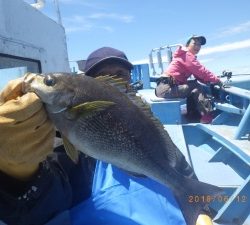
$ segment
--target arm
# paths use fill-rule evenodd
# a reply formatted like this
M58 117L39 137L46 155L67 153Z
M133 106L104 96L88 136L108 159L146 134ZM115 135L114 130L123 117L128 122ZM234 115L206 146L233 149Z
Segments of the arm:
M53 151L53 144L55 132L54 127L48 118L42 103L34 93L22 94L22 79L17 79L10 82L0 94L0 134L1 132L0 141L0 171L8 175L21 180L28 180L37 170L40 162L41 162L45 159L47 155Z
M2 220L9 225L17 225L15 224L24 225L31 224L42 225L52 218L71 207L72 201L72 190L69 182L67 176L65 176L64 172L56 161L51 160L47 160L40 163L39 167L35 174L26 181L22 181L13 177L4 174L0 172L0 220ZM71 225L70 224L65 222L65 224Z
M53 125L48 118L42 103L36 95L32 93L22 94L22 79L10 81L0 94L0 189L0 219L10 225L17 224L23 225L28 224L43 224L57 214L71 207L72 201L72 189L67 176L62 168L56 160L47 159L47 155L53 152L53 146L55 133Z
M199 80L204 83L205 83L209 82L216 83L220 82L220 79L214 74L210 71L208 70L201 64L200 63L192 53L188 52L187 53L186 58L186 62L185 63L188 70Z

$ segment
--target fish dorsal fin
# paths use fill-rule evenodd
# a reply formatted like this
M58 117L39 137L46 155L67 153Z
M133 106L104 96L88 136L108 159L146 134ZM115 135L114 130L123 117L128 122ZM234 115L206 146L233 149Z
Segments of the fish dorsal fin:
M103 76L99 76L95 78L96 80L101 81L107 84L117 88L121 93L126 93L128 90L128 82L123 79L124 78L119 78L115 75L111 76L112 75L105 75Z
M140 108L148 118L152 120L152 121L163 134L166 133L162 124L153 114L149 105L141 99L142 98L136 95L136 91L129 86L125 80L121 78L117 78L117 76L114 76L106 75L104 76L100 76L95 78L96 80L101 81L109 85L111 85L115 87L122 93L126 94L126 95L133 103L134 104Z

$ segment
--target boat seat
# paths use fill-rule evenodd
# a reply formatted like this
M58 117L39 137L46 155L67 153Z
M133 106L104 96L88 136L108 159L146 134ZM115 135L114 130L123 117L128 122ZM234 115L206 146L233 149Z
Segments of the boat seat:
M173 99L160 98L156 96L155 95L154 89L146 89L142 90L139 90L137 95L141 97L141 98L145 103L149 104L154 115L155 116L164 124L179 124L183 121L181 121L182 116L181 107L182 105L186 104L186 99L177 98Z
M178 101L183 102L184 101L185 103L185 99L181 98L170 98L172 99L166 98L162 98L155 96L151 96L150 99L152 102L158 102L173 101Z

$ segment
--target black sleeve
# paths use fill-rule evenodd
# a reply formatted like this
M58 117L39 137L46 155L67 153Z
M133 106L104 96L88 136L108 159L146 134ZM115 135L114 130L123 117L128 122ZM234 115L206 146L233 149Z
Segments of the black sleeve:
M40 164L39 170L29 182L21 182L13 178L11 178L1 173L0 176L0 219L9 225L42 225L52 218L60 212L71 207L72 201L72 189L67 176L58 163L52 160L47 160Z
M63 146L58 146L53 153L47 160L40 164L39 170L29 182L22 182L6 175L0 172L0 219L9 225L42 225L61 212L72 207L90 197L92 189L92 183L95 167L96 160L88 157L81 153L77 164L73 163L64 150Z

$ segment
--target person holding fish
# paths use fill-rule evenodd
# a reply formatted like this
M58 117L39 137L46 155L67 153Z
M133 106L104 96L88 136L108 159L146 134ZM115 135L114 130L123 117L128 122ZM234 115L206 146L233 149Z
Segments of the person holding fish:
M159 123L150 119L150 112L144 112L130 100L126 94L122 93L124 82L110 77L96 78L88 77L88 69L86 76L78 75L72 76L68 74L58 73L41 75L37 74L29 74L23 79L15 80L9 83L0 94L0 129L1 133L0 146L0 219L10 225L29 225L33 224L37 225L44 224L51 219L48 225L64 224L71 219L63 214L59 223L60 212L66 212L80 201L84 200L90 193L81 193L89 183L89 172L82 153L78 157L73 153L76 149L97 159L111 163L136 176L147 176L158 182L171 188L183 210L184 217L188 225L194 225L199 211L205 204L195 206L186 204L184 197L190 188L191 193L203 194L205 193L213 195L220 192L219 188L198 181L181 156L179 151ZM75 163L70 161L62 151L53 152L53 143L55 132L51 121L56 125L65 140L65 147L71 158L76 159ZM138 115L142 116L132 123L127 120L130 115ZM211 224L209 217L205 216L206 224ZM80 95L84 89L87 96ZM147 139L144 135L149 135L152 139ZM57 217L57 222L53 222L53 217ZM74 129L79 129L82 126L77 134ZM65 84L69 84L68 89ZM91 202L89 207L93 207Z
M23 77L9 82L5 88L0 93L0 168L0 219L10 225L15 224L26 225L33 224L38 225L43 224L61 212L71 208L75 205L90 197L92 182L95 166L95 160L82 154L78 155L78 163L76 164L71 161L65 153L63 146L54 147L55 129L48 117L41 101L37 95L33 93L23 93L22 89ZM86 72L89 76L108 74L115 74L129 82L132 65L127 59L126 55L122 52L116 49L105 47L102 50L90 55L87 63ZM97 61L93 61L93 57L97 57Z
M212 110L213 112L211 101L207 97L202 90L202 86L196 81L206 84L210 83L217 84L221 87L222 83L218 77L213 73L205 68L197 59L197 55L201 48L201 46L206 44L206 38L203 36L198 36L194 35L188 39L186 43L186 46L182 46L177 49L173 56L173 58L169 65L167 69L162 76L158 81L155 91L157 97L170 98L187 98L187 110L189 119L190 118L199 116L200 122L205 123L211 123L212 119ZM194 80L188 80L192 74L196 79Z

